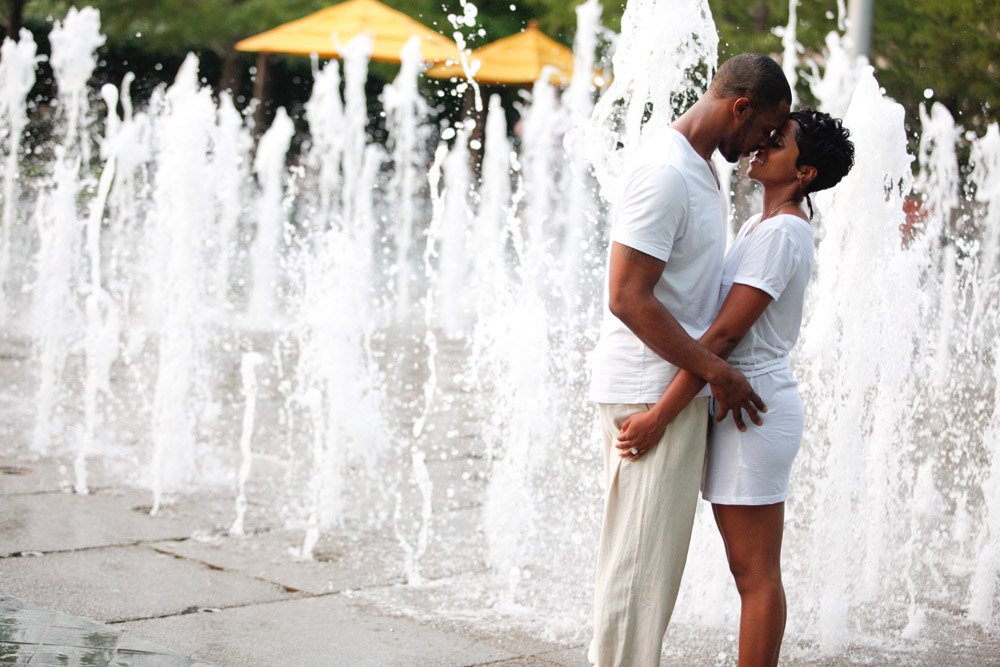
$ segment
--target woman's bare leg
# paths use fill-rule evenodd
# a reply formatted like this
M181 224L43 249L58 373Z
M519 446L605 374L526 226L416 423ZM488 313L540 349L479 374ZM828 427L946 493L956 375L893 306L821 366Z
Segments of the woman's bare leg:
M713 505L713 512L725 545L727 556L741 599L741 614L739 640L739 667L774 667L777 663L786 620L786 603L781 578L780 557L783 528L784 502L765 506Z

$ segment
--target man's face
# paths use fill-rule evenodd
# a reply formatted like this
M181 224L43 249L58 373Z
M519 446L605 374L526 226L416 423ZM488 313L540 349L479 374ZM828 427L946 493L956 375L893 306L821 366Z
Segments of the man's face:
M766 146L772 132L784 125L790 111L790 105L783 101L777 107L760 111L755 110L751 107L743 113L747 116L730 136L724 138L719 147L719 151L727 161L734 162L758 149Z

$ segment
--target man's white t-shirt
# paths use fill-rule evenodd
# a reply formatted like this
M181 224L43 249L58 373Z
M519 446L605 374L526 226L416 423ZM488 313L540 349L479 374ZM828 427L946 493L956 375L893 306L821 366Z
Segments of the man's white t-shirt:
M662 260L666 265L654 289L654 295L692 337L698 338L708 329L716 313L725 251L728 204L709 165L677 130L668 129L650 140L632 169L617 205L611 240ZM605 309L600 339L593 356L590 400L602 403L656 403L678 369L647 347L608 308L608 286L605 282ZM701 395L709 395L707 387Z
M719 302L720 309L733 284L743 284L763 290L773 299L730 355L729 362L739 367L752 367L786 357L798 339L804 305L806 287L812 274L814 265L813 230L809 223L798 216L781 214L762 222L749 232L759 216L752 217L744 224L726 256Z

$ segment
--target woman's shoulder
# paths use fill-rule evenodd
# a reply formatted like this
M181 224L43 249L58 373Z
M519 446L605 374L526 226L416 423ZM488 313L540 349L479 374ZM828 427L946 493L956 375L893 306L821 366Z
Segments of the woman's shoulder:
M797 239L807 239L811 240L813 236L813 229L811 223L807 220L799 216L792 214L778 214L760 223L758 227L757 231L766 230L771 230L771 233L775 233Z
M755 257L775 258L782 257L789 259L794 258L793 266L800 258L813 256L813 231L809 222L797 216L786 214L780 214L767 219L754 226L748 234L744 233L745 245L744 258ZM747 225L752 224L759 216L754 216L747 221Z
M767 220L763 221L762 225L767 224L788 228L801 225L811 229L811 224L807 219L795 214L789 213L778 213Z

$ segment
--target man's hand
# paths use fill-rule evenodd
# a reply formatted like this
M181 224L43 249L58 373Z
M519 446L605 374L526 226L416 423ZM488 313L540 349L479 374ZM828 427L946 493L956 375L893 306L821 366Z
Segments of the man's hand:
M716 422L722 422L731 409L735 424L741 432L746 430L746 426L743 420L742 411L746 410L752 422L758 426L763 423L757 411L766 412L766 407L758 395L754 392L746 378L729 364L725 364L725 369L716 376L710 384L717 406Z

